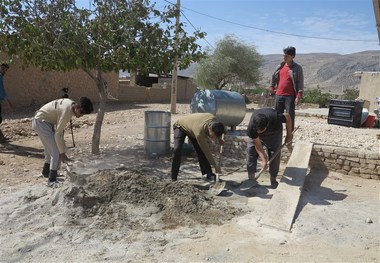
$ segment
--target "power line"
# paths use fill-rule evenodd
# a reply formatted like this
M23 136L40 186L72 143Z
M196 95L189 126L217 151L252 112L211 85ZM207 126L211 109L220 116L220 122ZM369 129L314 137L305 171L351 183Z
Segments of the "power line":
M181 9L180 11L181 13L192 27L195 31L199 30L197 29L196 28L186 16L184 12ZM209 46L213 49L215 49L213 45L206 39L206 37L203 38ZM172 3L166 0L163 0L166 2L172 5L174 5L174 3Z
M279 34L288 36L292 36L296 37L313 39L326 40L337 41L358 42L379 42L376 40L369 40L361 39L363 40L353 39L332 38L324 37L319 37L303 35L298 34L294 34L283 32L277 31L246 25L239 23L227 20L213 16L199 12L189 8L182 6L181 8L210 18L228 23L233 24L238 26L252 29L266 32L275 34ZM174 4L166 0L164 1L170 4Z
M190 24L193 28L193 29L197 31L197 30L194 26L182 11L181 12L181 13ZM205 38L204 39L209 45L212 49L215 49L213 45Z

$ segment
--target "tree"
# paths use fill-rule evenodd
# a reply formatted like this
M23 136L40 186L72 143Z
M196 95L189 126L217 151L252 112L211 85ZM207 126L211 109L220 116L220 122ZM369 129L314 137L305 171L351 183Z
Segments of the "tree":
M108 93L106 83L103 77L104 73L122 70L127 70L145 74L152 73L167 74L171 71L174 57L178 56L180 69L186 68L191 62L196 61L203 55L196 40L204 37L204 33L196 31L190 36L184 29L184 25L180 24L178 29L179 45L174 49L174 41L175 19L179 11L173 6L167 6L161 11L157 10L148 0L93 0L91 10L77 7L74 0L5 0L0 2L0 16L3 20L0 24L0 51L5 53L10 57L17 55L24 67L33 66L46 70L67 71L78 69L84 70L96 84L99 95L99 105L92 140L92 153L98 154L100 141L101 129L104 117Z
M250 85L255 85L260 81L261 77L259 69L262 63L262 59L261 55L257 53L255 46L245 44L232 35L227 35L225 38L217 42L217 46L214 52L210 55L203 59L201 59L194 74L194 79L196 84L204 88L216 89L220 90L228 84L234 85L244 83Z

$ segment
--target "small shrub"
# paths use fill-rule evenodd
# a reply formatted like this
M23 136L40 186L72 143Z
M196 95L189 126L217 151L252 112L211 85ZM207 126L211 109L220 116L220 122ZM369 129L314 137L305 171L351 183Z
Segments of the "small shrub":
M359 90L355 88L348 88L343 91L343 94L342 99L345 100L354 100L358 98L359 96Z
M304 103L308 103L317 104L320 106L318 107L326 107L331 99L332 99L332 95L327 93L322 93L321 89L318 86L317 88L304 91L303 100Z

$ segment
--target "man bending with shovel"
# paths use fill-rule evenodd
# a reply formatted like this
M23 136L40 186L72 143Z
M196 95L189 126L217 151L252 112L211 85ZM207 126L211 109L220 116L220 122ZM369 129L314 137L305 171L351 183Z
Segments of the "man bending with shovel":
M78 118L86 114L90 114L93 110L93 105L90 99L86 97L81 97L79 103L67 98L56 99L46 104L37 111L32 121L32 127L37 133L44 147L45 159L45 163L43 167L42 174L43 176L48 178L48 186L53 187L57 187L57 172L60 162L65 162L69 160L66 154L66 148L63 136L63 132L66 125L71 119L74 116Z
M283 123L286 123L286 135L285 142L286 144L291 142L293 137L292 132L292 121L290 115L287 113L279 113L275 110L271 108L261 108L263 109L254 110L250 119L247 130L248 139L247 146L247 168L249 181L255 185L257 177L255 177L258 157L261 161L262 169L267 169L269 165L270 180L271 186L275 190L278 185L276 178L278 174L281 158ZM268 151L269 163L263 148L263 144L265 145Z
M172 182L177 180L181 162L182 148L186 137L188 137L197 153L200 168L203 175L206 175L206 179L212 181L216 181L216 176L212 171L211 165L215 168L215 173L221 173L221 167L215 162L208 144L208 139L217 140L222 145L225 143L221 137L225 132L225 127L223 123L219 122L213 114L209 113L194 113L181 118L176 121L173 126L174 130L174 145L171 175Z

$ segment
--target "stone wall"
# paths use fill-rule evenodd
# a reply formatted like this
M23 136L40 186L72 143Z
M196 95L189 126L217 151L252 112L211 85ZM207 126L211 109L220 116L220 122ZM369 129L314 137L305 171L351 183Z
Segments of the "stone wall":
M373 179L380 180L380 154L367 151L359 151L355 149L331 146L316 144L314 144L309 165L312 168L322 168L342 174L356 176L368 179ZM245 163L246 157L246 153L247 137L244 131L235 131L233 132L229 132L225 137L224 157L228 158L240 159ZM281 159L285 164L290 157L291 153L285 146L282 151ZM218 144L211 143L211 147L213 148L213 152L219 152Z
M69 97L75 100L81 96L87 96L95 103L99 101L99 97L96 83L82 70L76 70L68 72L42 71L36 68L29 68L23 69L20 63L16 60L14 63L10 64L10 68L4 78L4 83L8 96L16 107L22 107L33 106L38 107L54 99L59 98L63 95L62 88L69 87ZM119 74L114 72L103 75L107 82L107 86L111 96L121 101L130 102L171 102L171 79L162 79L160 83L156 84L151 87L131 86L127 80L119 80ZM177 102L183 102L190 103L193 96L197 89L195 84L189 79L178 78L177 85Z
M314 144L311 155L310 166L312 168L318 168L322 165L330 171L334 171L342 174L362 177L363 178L380 180L380 155L377 153L366 151L360 151L353 149L340 147L321 145ZM282 160L286 162L290 156L290 152L285 148L282 155Z

